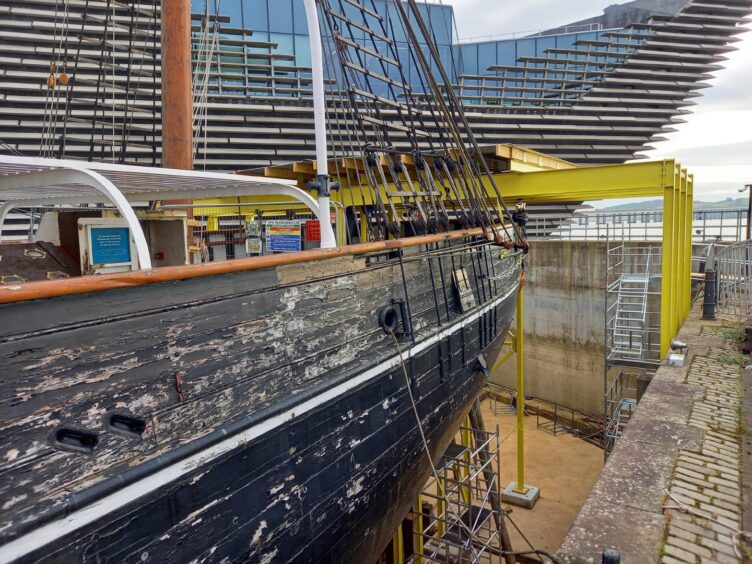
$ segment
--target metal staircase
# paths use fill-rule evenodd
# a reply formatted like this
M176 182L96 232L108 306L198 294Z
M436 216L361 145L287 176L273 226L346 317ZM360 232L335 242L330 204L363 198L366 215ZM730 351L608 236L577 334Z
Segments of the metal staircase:
M621 276L619 282L615 322L613 327L612 356L642 360L645 356L646 345L644 341L647 316L648 290L650 277L649 266L644 274L625 274Z

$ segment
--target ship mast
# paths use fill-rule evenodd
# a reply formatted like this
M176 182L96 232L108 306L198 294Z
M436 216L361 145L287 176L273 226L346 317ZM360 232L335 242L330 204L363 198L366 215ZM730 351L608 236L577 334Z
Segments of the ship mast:
M161 82L162 94L162 167L193 170L193 119L192 96L191 21L190 0L161 0L161 54L162 76Z
M330 203L330 179L328 173L328 166L323 68L321 38L316 4L316 0L304 0L311 50L312 76L316 153L316 163L317 177L314 186L318 190L319 219L321 234L321 248L336 248L336 241L329 217Z

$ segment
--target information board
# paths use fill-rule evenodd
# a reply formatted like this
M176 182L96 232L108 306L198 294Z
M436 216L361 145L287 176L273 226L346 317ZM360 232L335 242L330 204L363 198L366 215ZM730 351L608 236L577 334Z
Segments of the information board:
M271 220L266 222L266 236L267 250L271 252L297 252L301 251L301 226L299 221L293 220Z
M131 263L131 252L130 233L128 227L91 227L91 262L95 265L101 265L127 263Z
M320 224L318 220L307 220L306 223L306 241L321 241L321 233Z

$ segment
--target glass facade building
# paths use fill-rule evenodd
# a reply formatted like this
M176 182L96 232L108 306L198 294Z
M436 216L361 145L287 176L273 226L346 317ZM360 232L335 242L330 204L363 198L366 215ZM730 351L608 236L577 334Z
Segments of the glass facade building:
M268 41L275 44L274 54L294 56L289 66L310 67L310 46L303 0L221 0L219 15L229 18L229 23L223 23L222 27L253 30L252 40L262 42ZM435 4L421 4L420 9L423 17L428 23L442 58L443 65L448 69L453 68L452 59L455 33L452 7ZM391 13L389 19L396 28L385 35L396 37L396 48L405 71L408 84L420 91L420 78L416 63L410 55L404 30L396 13ZM394 5L384 0L366 0L365 5L374 12L384 14L395 11ZM358 9L343 1L332 6L354 21L363 21ZM207 9L207 0L192 0L192 10L194 14L204 14ZM326 37L326 26L322 26L325 49L333 49L331 39ZM366 66L377 72L376 61L366 59ZM386 52L386 47L377 43L369 46L380 52ZM356 39L365 39L365 32L353 29ZM209 0L209 13L213 14L213 2Z
M587 40L601 40L605 31L593 31L578 33L567 33L559 35L547 35L535 37L505 39L492 41L465 43L456 46L461 64L461 73L473 75L480 74L492 74L487 69L494 65L502 65L511 66L516 65L518 60L523 57L547 57L547 49L573 49L578 41Z
M464 101L480 100L484 105L500 88L487 86L477 89L481 81L473 80L472 75L497 76L501 74L511 81L494 103L515 104L518 99L541 98L533 91L545 87L545 83L528 84L523 88L515 88L514 79L522 74L511 71L500 73L489 68L495 65L557 68L557 58L568 59L567 69L578 70L577 61L595 61L587 48L576 54L551 54L550 49L577 50L580 42L605 40L610 30L594 30L585 26L573 31L563 28L562 33L475 42L460 42L455 28L453 7L439 4L419 4L423 19L428 25L443 65L453 83L462 82ZM310 44L303 0L221 0L219 11L222 21L223 36L228 38L244 29L253 31L250 43L243 47L225 47L219 56L225 61L239 63L236 53L244 53L245 63L250 55L257 68L242 71L239 64L227 65L221 74L221 88L226 92L244 83L243 72L256 75L256 80L273 72L278 77L286 74L291 81L298 76L310 77ZM394 3L383 0L365 0L364 5L368 10L386 16L383 35L396 38L394 48L385 44L339 18L334 20L345 35L351 34L356 41L375 51L399 60L402 66L404 78L396 67L382 64L377 58L365 53L357 53L363 67L377 74L385 75L399 83L405 82L415 92L425 92L427 88L415 55L408 47L408 42ZM376 29L377 21L364 21L365 16L353 5L342 0L331 4L332 8L354 22L359 22ZM326 63L334 59L334 44L325 21L322 27ZM397 98L401 95L382 82L375 80L370 85L375 94L385 97ZM213 14L216 5L210 0L193 0L193 14ZM274 89L276 96L307 96L292 88ZM324 70L333 79L339 79L341 71L336 64ZM241 93L246 96L265 95L265 90L246 88ZM546 58L546 62L526 61L526 57ZM426 58L434 64L425 46ZM218 82L211 80L215 88Z

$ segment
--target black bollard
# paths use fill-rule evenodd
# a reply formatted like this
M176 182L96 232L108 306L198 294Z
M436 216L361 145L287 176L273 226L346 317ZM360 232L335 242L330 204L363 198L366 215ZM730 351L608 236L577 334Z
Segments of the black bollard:
M620 553L616 549L610 548L603 551L602 557L602 564L620 564Z
M715 269L705 271L705 283L703 303L703 309L702 320L715 320L716 294L716 285L717 281Z

